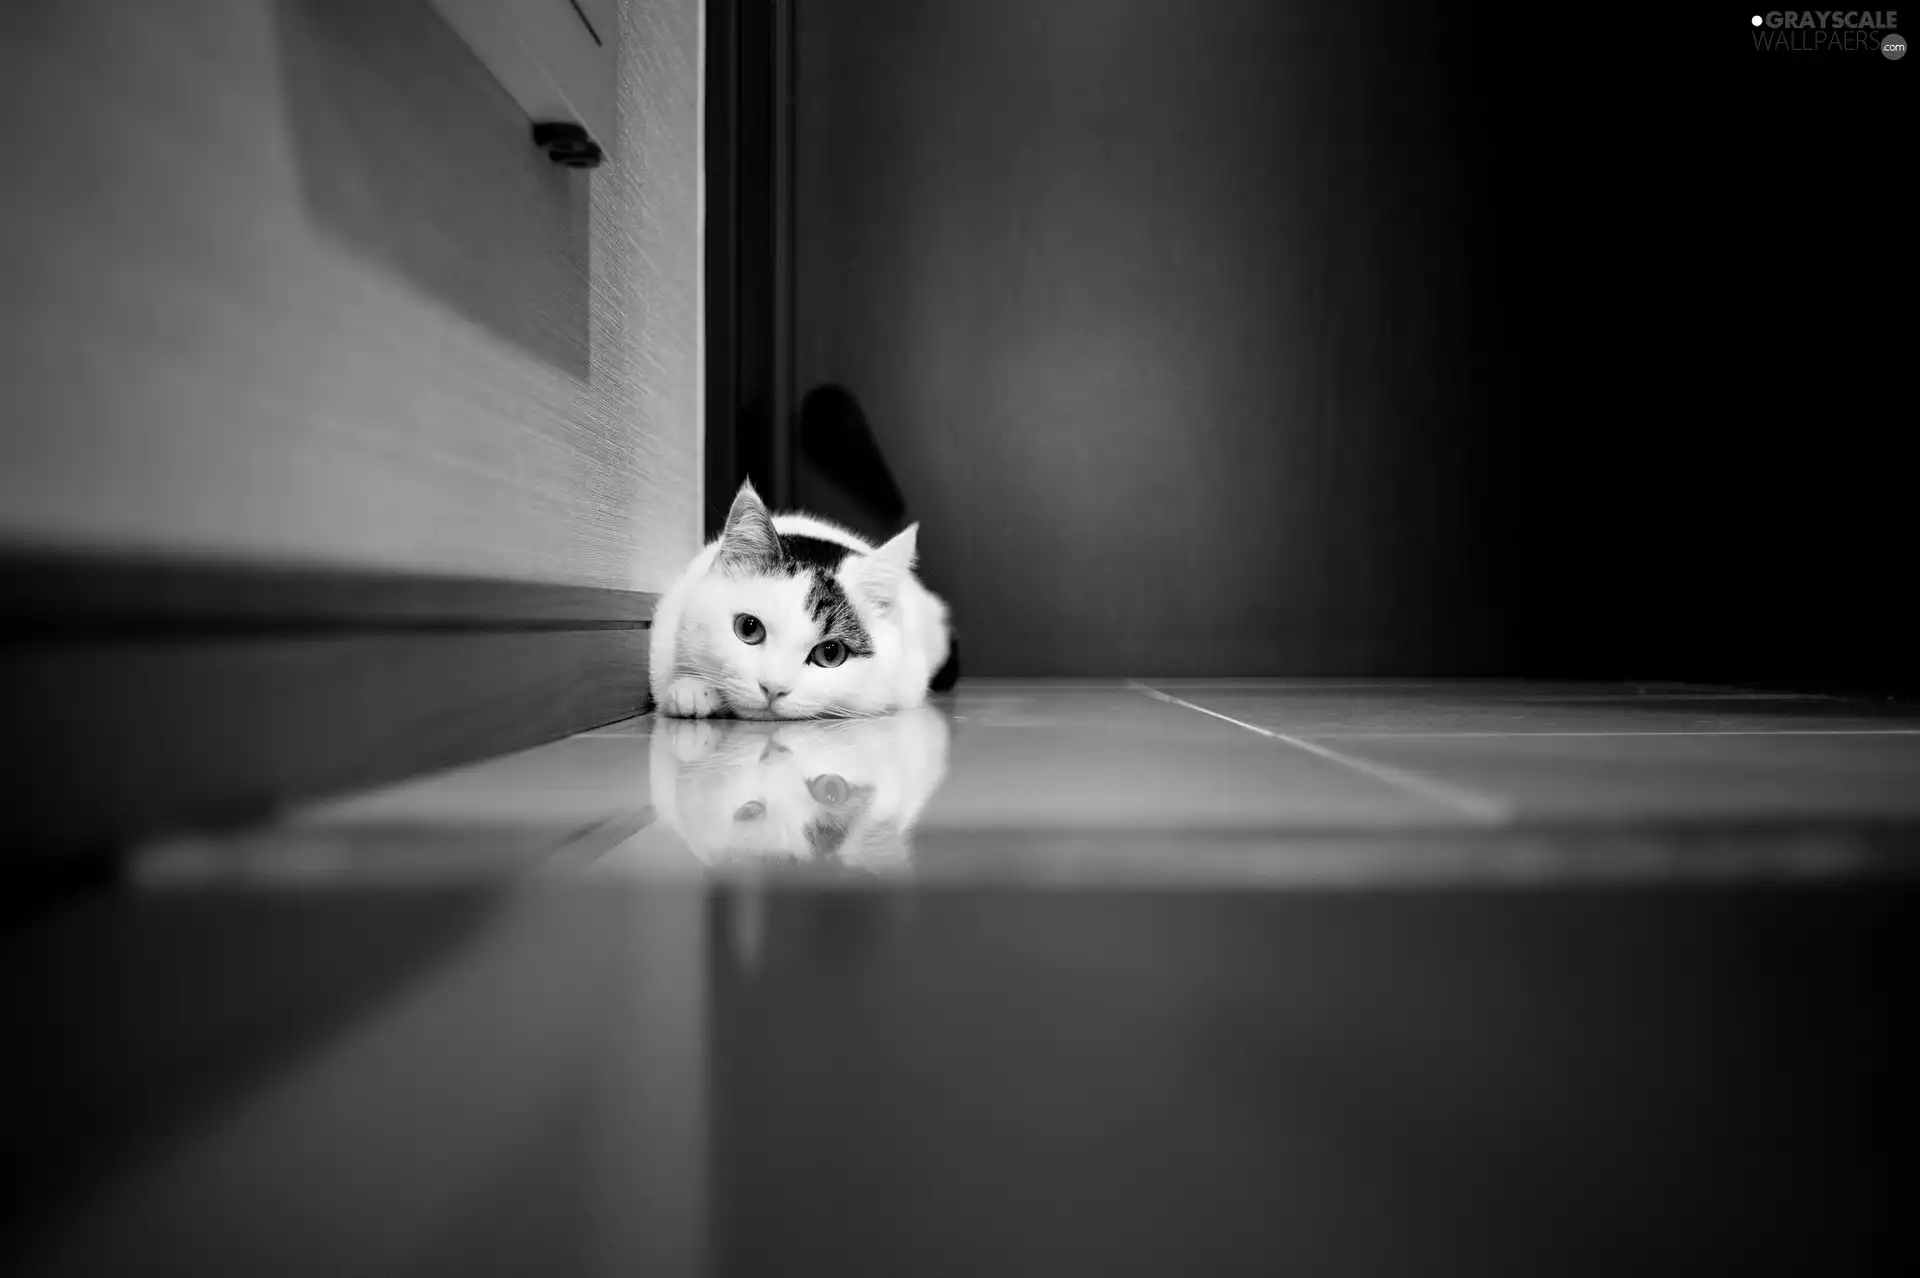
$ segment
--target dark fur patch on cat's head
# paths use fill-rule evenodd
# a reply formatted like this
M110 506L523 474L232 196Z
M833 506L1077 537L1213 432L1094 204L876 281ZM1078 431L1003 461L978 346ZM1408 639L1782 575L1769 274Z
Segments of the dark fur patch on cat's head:
M805 573L809 578L806 606L823 634L839 639L846 647L850 656L867 656L873 651L871 638L845 590L834 574L847 556L855 552L834 542L802 535L789 535L781 538L785 556L778 569L796 576Z
M823 636L839 640L851 657L872 655L873 641L836 574L853 549L829 540L799 534L782 536L774 527L771 515L749 482L743 484L728 515L716 564L722 571L753 575L808 576L806 605Z

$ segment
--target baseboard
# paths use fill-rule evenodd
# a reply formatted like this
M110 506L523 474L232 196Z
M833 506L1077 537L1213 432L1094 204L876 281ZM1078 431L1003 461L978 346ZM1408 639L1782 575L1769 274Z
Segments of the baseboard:
M0 554L0 763L6 775L5 841L12 866L113 851L161 834L257 821L291 804L524 748L647 710L647 626L655 597L636 592L481 579L157 559Z

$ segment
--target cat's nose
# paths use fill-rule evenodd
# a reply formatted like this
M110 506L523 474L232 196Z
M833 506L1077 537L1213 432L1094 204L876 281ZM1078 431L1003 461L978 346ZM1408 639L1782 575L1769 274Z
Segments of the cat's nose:
M764 695L769 703L791 691L790 685L780 685L761 681L760 686Z

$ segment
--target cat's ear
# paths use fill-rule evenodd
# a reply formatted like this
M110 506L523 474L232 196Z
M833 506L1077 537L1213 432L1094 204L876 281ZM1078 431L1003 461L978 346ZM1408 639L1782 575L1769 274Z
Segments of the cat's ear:
M871 605L884 614L891 610L906 580L911 576L917 557L917 522L869 554L858 557L853 563L854 586Z
M782 546L769 512L749 480L743 482L733 502L721 535L720 549L715 560L716 569L749 568L774 563L782 556Z

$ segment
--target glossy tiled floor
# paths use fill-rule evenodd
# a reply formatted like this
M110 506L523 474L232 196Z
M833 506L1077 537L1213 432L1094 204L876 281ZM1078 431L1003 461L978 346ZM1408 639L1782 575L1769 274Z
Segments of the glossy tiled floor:
M0 1211L0 1269L10 1274L320 1275L1906 1272L1917 1257L1905 1222L1920 1126L1905 1035L1920 958L1920 717L1897 705L1701 687L1246 681L974 683L930 711L861 724L629 723L485 764L297 812L270 830L142 848L127 888L77 901L3 940L0 991L11 1029L0 1094L13 1165L33 1172Z
M137 872L152 882L225 876L379 882L534 871L698 878L801 874L833 882L849 871L937 883L1476 881L1490 875L1766 874L1839 870L1891 850L1879 829L1920 819L1920 713L1891 703L1692 686L1302 681L976 682L924 711L872 721L785 724L633 720L510 757L297 813L281 826L239 839L181 840L144 851Z

